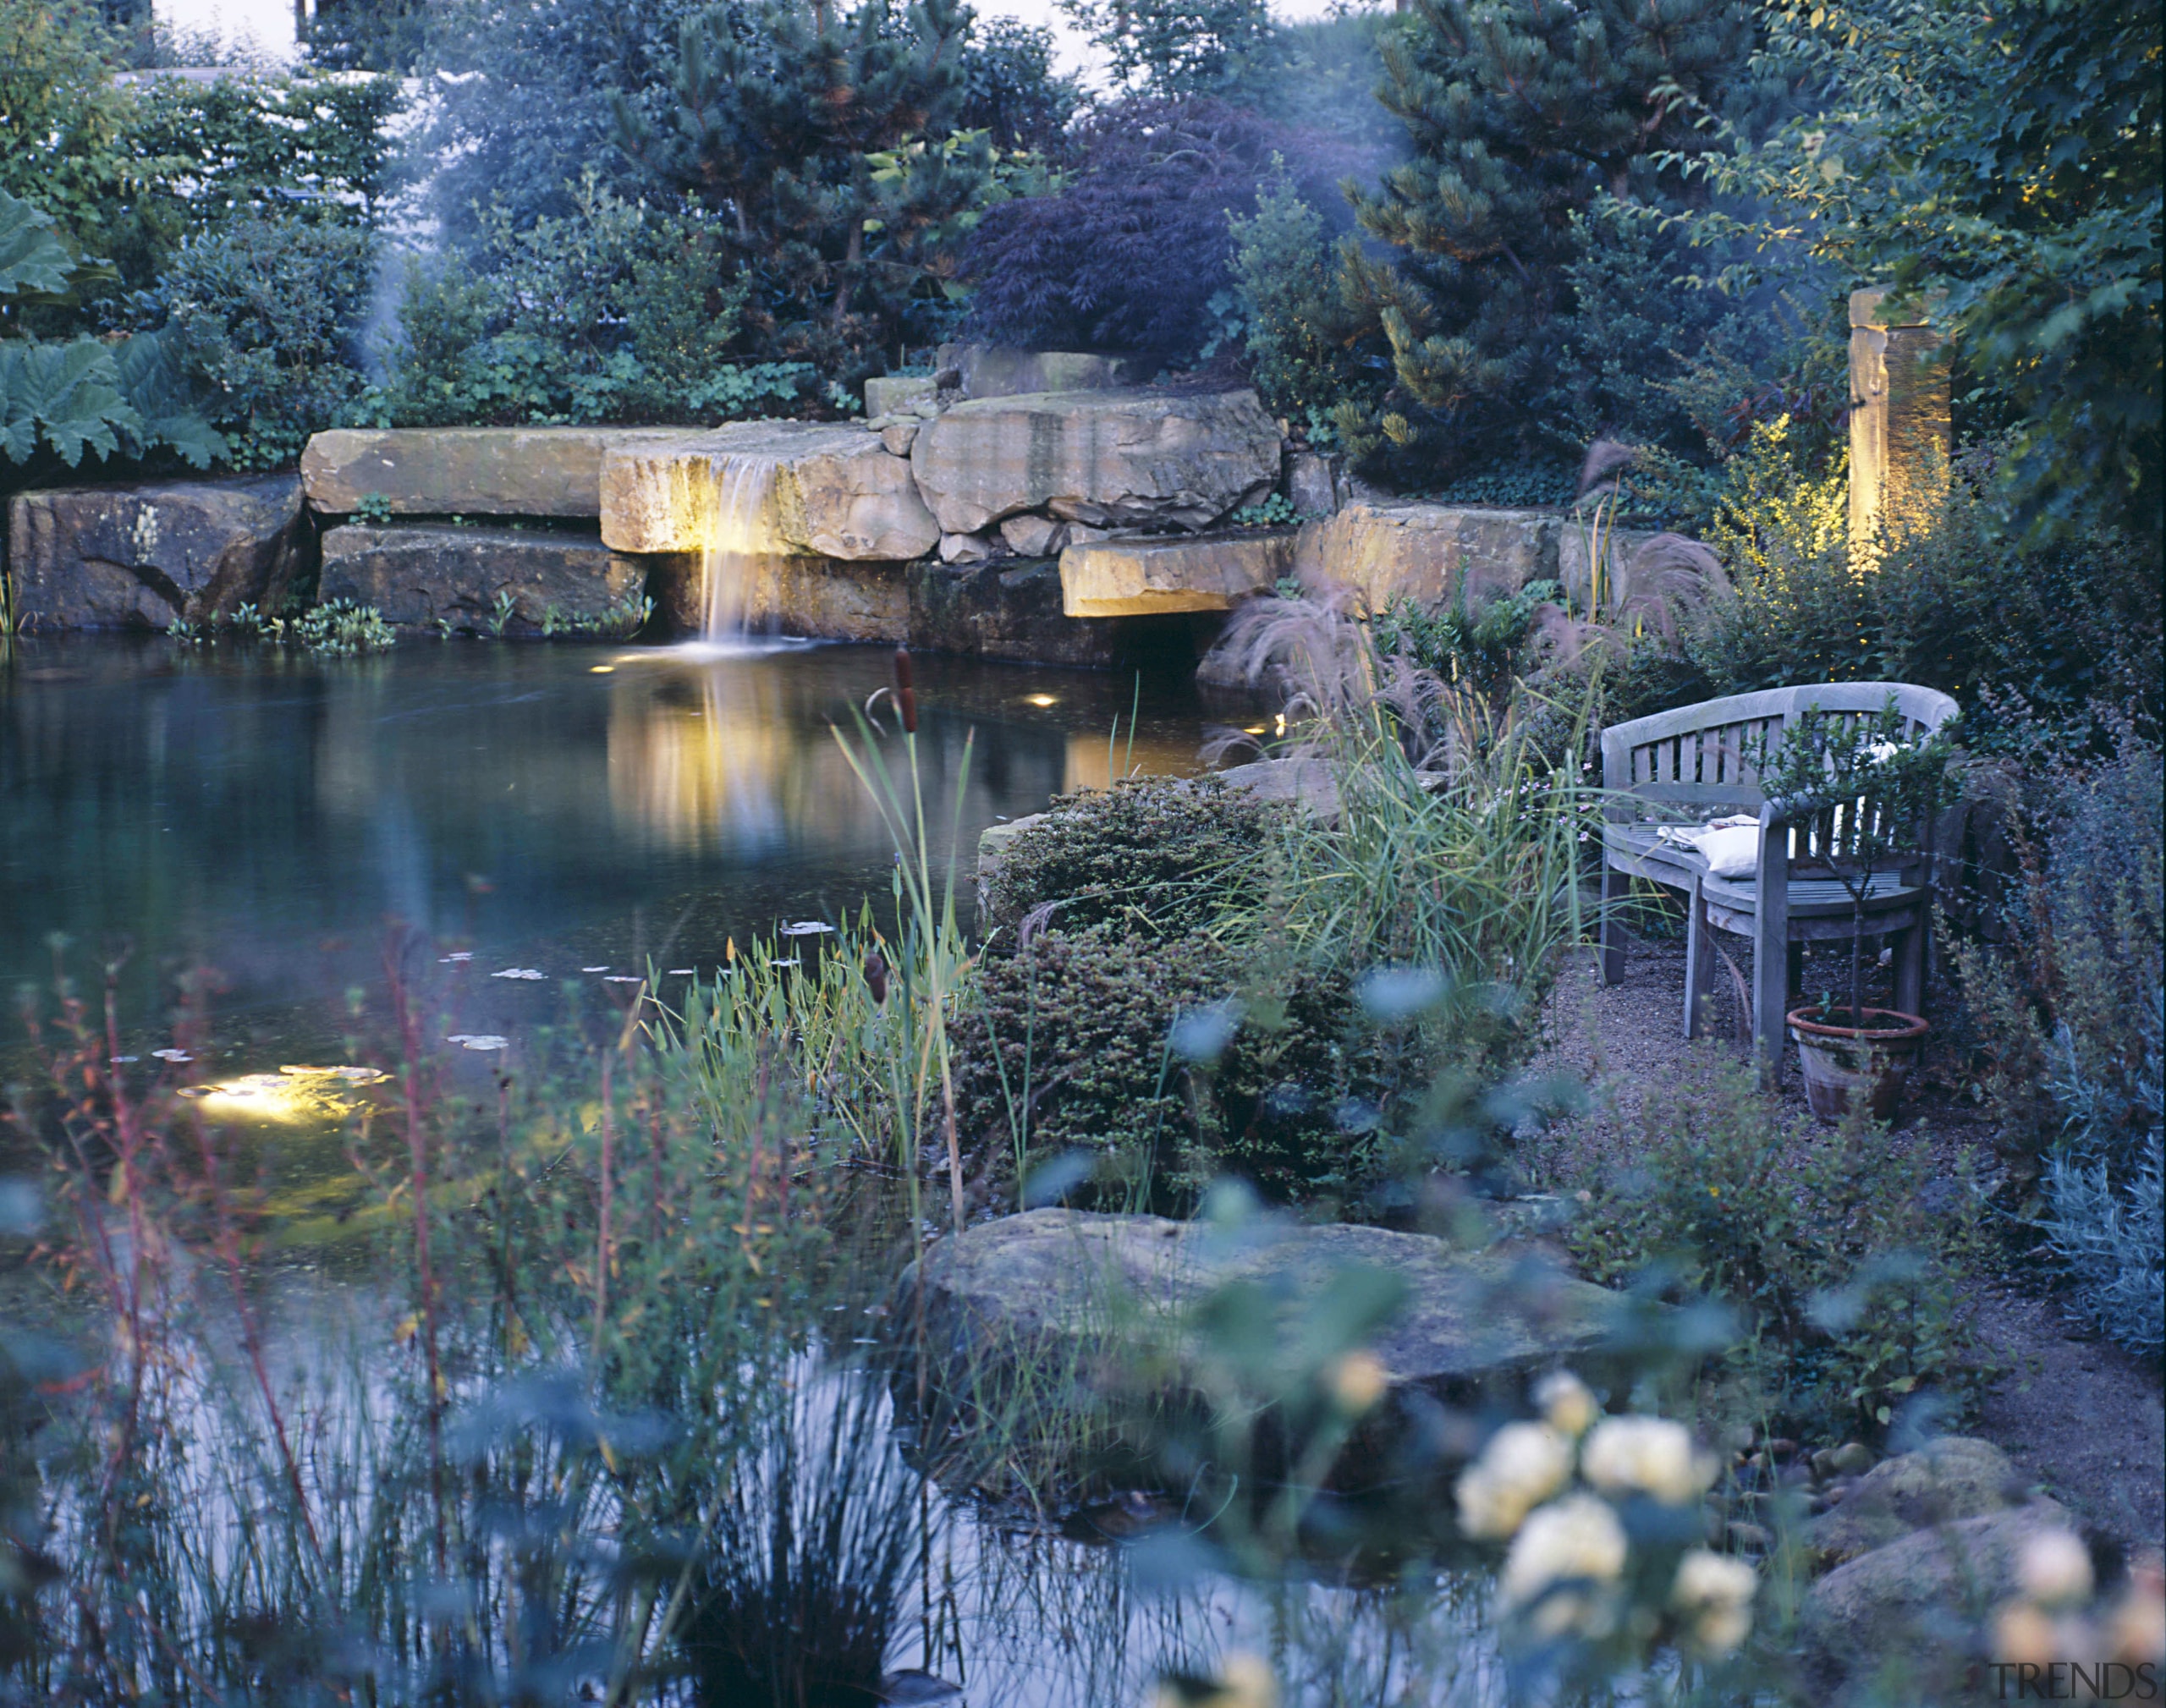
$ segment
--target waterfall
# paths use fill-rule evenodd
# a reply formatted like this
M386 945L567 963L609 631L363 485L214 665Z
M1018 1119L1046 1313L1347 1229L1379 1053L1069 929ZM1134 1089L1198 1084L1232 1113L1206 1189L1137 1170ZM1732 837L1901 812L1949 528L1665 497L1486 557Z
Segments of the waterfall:
M762 560L780 550L771 524L778 464L772 458L742 453L721 453L709 462L712 506L701 550L703 642L711 645L741 642L745 637L745 617L752 580Z

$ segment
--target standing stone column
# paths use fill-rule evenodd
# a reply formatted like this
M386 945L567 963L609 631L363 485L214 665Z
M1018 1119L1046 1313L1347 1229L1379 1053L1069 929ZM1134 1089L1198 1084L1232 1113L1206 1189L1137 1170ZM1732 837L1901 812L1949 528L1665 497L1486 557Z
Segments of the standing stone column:
M1850 298L1850 464L1848 535L1854 554L1866 551L1883 519L1914 516L1946 492L1951 441L1949 377L1941 337L1918 310L1893 321L1881 312L1886 289L1856 290Z

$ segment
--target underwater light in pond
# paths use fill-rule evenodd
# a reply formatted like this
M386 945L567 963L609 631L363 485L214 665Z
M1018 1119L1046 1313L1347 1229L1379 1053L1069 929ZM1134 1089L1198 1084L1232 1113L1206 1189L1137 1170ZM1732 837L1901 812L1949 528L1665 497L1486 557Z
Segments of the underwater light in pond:
M199 1101L207 1113L289 1123L338 1119L354 1107L344 1093L353 1088L384 1082L391 1076L376 1068L355 1066L316 1067L287 1066L274 1073L261 1073L183 1089L180 1095Z
M1024 696L1025 703L1040 708L1051 707L1058 703L1056 697L1047 694L1040 693Z
M615 666L607 664L591 666L589 673L602 674L613 673Z

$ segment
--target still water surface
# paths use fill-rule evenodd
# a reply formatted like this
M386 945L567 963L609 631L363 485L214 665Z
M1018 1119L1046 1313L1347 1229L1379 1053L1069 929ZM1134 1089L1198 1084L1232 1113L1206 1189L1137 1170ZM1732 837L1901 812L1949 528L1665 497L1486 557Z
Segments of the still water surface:
M179 975L194 967L217 969L217 1030L262 1056L319 1056L335 1044L346 990L379 982L385 929L394 920L472 954L476 969L535 968L547 977L492 988L507 1025L555 1002L560 979L717 964L727 941L888 900L889 843L833 734L891 675L887 650L829 645L704 658L674 651L411 641L376 659L320 661L239 650L195 652L162 641L21 642L0 673L0 989L52 977L52 935L64 934L79 981L121 951L130 1049L164 1028ZM1108 733L1119 721L1115 769L1193 771L1204 718L1188 689L1143 683L1132 752L1128 723L1138 684L1105 674L931 658L920 660L921 758L937 853L959 823L960 891L981 828L1042 808L1053 793L1106 780Z

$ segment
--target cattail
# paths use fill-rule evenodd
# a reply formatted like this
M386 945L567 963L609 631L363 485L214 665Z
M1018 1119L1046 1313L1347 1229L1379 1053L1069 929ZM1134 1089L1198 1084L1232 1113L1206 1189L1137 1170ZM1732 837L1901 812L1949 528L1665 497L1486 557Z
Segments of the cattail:
M917 717L911 660L906 648L897 647L893 659L898 704L904 732L914 735L917 729Z
M880 951L876 947L868 953L864 964L864 977L869 991L877 1005L883 1005L888 989L888 967Z

